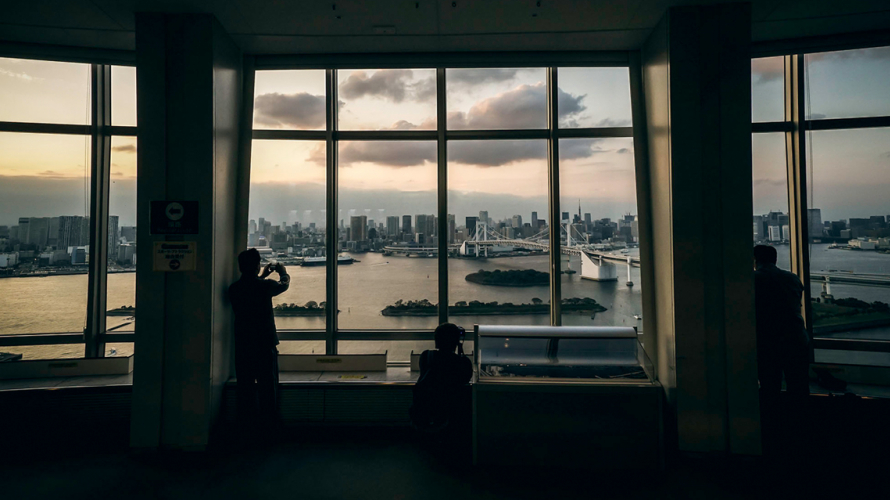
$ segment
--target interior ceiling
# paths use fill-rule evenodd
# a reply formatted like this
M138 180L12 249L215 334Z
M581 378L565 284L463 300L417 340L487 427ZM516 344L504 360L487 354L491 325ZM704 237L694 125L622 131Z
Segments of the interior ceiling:
M111 49L134 50L135 12L212 12L245 52L259 54L501 50L618 50L638 48L669 6L725 3L729 0L325 0L43 0L21 1L6 0L0 20L0 40ZM755 41L762 41L885 29L890 25L890 0L752 0L753 16L752 33Z

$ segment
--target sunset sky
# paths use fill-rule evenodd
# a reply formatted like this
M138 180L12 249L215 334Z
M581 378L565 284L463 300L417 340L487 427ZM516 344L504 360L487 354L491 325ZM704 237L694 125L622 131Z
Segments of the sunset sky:
M13 225L23 216L83 215L88 207L89 140L83 136L0 133L0 225ZM546 218L546 142L541 140L520 141L449 141L449 211L462 219L486 209L495 220L533 211ZM436 212L436 142L340 142L340 219L352 214L372 214L375 220L384 216ZM890 132L886 129L815 132L810 134L810 201L828 220L890 213L886 195L890 181ZM454 129L545 128L545 69L452 69L447 71L448 127ZM316 141L253 141L250 218L267 217L275 222L323 222L325 145ZM435 71L428 69L339 71L340 129L345 130L434 130L436 110ZM89 65L0 58L0 121L83 124L89 121ZM563 140L560 144L563 211L575 212L580 198L583 212L591 212L595 218L635 213L633 150L631 139ZM810 115L815 118L890 115L890 47L807 56ZM630 99L627 68L560 69L559 103L561 127L630 126ZM324 71L259 71L256 82L255 129L324 129ZM759 134L753 137L754 213L786 209L783 136ZM121 216L121 225L134 225L136 138L114 138L111 213ZM782 119L782 58L756 59L752 64L753 114L756 122ZM113 120L116 125L135 125L135 68L113 68Z

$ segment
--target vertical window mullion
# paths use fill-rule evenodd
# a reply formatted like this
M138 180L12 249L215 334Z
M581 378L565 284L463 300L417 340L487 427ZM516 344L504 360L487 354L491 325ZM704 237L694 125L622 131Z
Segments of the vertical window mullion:
M446 138L447 117L446 84L446 73L445 68L437 68L437 154L438 176L437 188L438 196L438 270L438 315L440 324L448 321L448 239L449 234L448 217L447 145Z
M339 238L337 222L338 214L338 205L337 200L338 190L337 173L338 165L337 156L338 148L335 136L337 125L338 102L337 97L337 70L327 68L326 73L326 180L326 320L326 354L332 355L337 353L338 307L337 293L338 279L338 250Z
M548 158L549 234L550 291L551 311L551 326L561 326L561 261L559 189L559 141L557 132L558 124L558 69L554 67L547 67L547 116L548 128L547 151Z
M104 356L104 336L106 321L108 238L108 217L111 141L110 131L111 121L111 67L107 65L93 64L91 68L92 81L91 90L91 143L90 214L90 256L88 282L87 324L84 332L85 348L85 357L92 358Z

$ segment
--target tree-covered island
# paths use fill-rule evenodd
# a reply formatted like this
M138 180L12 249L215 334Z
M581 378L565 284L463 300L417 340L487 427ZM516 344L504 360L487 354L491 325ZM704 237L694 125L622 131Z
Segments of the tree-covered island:
M273 307L273 313L275 316L290 317L325 316L326 302L317 303L314 301L310 301L302 306L293 303L287 304L285 303L277 305Z
M496 301L486 303L478 301L459 301L448 307L448 313L455 316L468 315L519 315L550 314L550 304L534 297L531 304L500 303ZM382 316L435 316L437 312L437 305L426 299L405 302L401 299L394 304L388 306L381 311ZM590 297L583 298L569 298L561 300L563 312L579 312L594 313L603 312L608 310Z
M497 269L493 271L480 270L478 272L467 275L465 279L470 282L482 285L494 286L517 287L545 286L549 285L549 274L531 269L519 270L503 270Z

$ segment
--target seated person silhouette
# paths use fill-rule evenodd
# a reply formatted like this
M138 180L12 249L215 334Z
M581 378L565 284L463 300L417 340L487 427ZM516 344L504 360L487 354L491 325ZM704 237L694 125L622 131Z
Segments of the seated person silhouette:
M410 411L413 425L419 430L429 432L442 432L448 429L454 430L468 420L470 408L465 387L472 377L472 362L462 353L462 338L464 333L462 328L450 323L445 323L436 328L435 335L435 350L425 350L420 357L420 376L413 390L413 404Z

